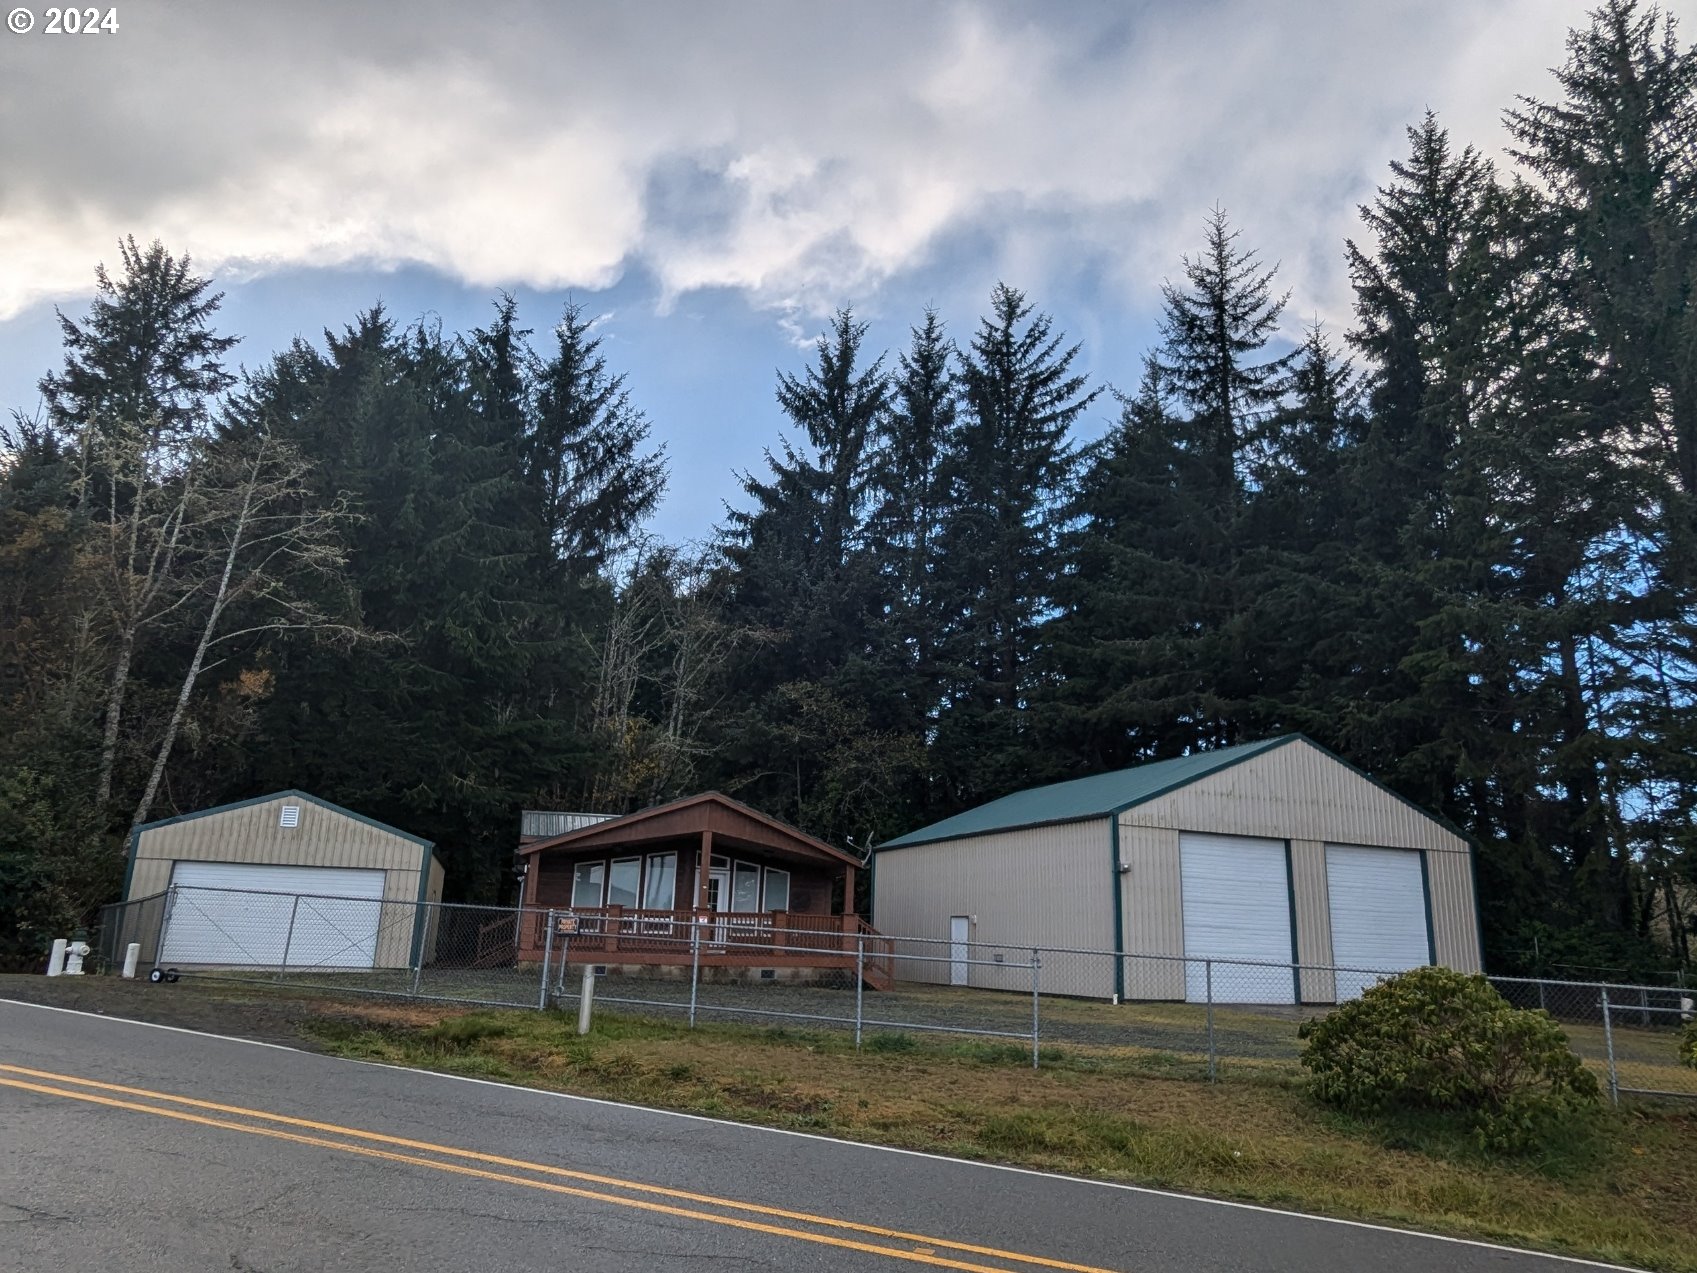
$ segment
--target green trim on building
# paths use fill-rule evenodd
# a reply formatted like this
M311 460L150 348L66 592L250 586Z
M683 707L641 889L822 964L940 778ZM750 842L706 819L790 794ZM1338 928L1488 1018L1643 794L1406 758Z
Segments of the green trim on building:
M992 833L1084 821L1117 814L1167 794L1302 737L1296 733L1272 739L1184 756L1111 772L1019 791L883 843L877 852Z
M1421 849L1419 854L1422 882L1424 913L1428 945L1428 962L1430 966L1438 963L1435 939L1435 929L1431 893L1427 850Z
M1287 909L1290 935L1291 973L1293 980L1293 1004L1300 1006L1303 1002L1301 985L1298 908L1294 883L1294 866L1292 842L1287 838L1283 840L1286 872L1287 896Z
M1111 882L1112 894L1114 949L1114 992L1117 999L1123 1001L1125 996L1124 975L1124 937L1123 882L1125 877L1120 849L1119 816L1117 812L1110 816L1110 846L1112 875Z
M1476 842L1469 836L1468 845L1468 852L1470 868L1470 880L1473 896L1473 906L1475 918L1475 935L1480 969L1483 976L1486 972L1485 948L1483 938L1483 920L1478 879L1478 858Z
M427 918L429 911L427 907L431 870L434 860L432 847L427 844L421 850L422 857L415 909L414 929L410 956L411 966L416 969L421 963L423 944L428 925Z

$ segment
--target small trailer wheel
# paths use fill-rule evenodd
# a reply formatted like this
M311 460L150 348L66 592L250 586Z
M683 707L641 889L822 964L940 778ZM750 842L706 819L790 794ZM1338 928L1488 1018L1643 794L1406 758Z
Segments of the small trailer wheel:
M167 983L177 983L181 977L177 969L173 968L167 971L164 976Z
M166 976L163 969L155 967L148 973L148 980L152 983L156 984L164 981Z

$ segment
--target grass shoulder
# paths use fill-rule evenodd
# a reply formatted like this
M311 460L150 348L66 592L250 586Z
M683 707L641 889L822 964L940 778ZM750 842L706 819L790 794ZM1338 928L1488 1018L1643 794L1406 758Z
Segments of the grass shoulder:
M418 1009L374 1019L339 1013L305 1023L321 1047L334 1053L882 1144L1430 1229L1660 1269L1697 1270L1697 1109L1649 1106L1584 1114L1513 1156L1490 1152L1463 1125L1435 1114L1349 1115L1315 1105L1297 1068L1283 1063L1237 1063L1215 1084L1198 1082L1193 1064L1160 1052L1090 1047L1045 1048L1037 1071L1022 1045L900 1033L869 1033L859 1053L844 1033L712 1022L688 1030L679 1022L605 1013L586 1038L575 1035L575 1021L553 1013Z

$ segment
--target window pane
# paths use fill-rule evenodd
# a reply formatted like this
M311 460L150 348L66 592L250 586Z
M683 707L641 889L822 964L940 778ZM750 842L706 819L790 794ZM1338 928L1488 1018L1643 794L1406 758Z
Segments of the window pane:
M738 862L734 865L733 882L732 910L736 912L755 912L759 910L759 897L760 867L751 864Z
M643 904L645 908L667 910L674 909L676 878L676 854L650 855L647 860L647 872Z
M769 911L789 910L790 894L790 875L788 871L768 867L765 872L765 887L764 910Z
M605 864L599 861L578 863L575 867L572 900L573 907L595 908L602 905L602 892Z
M612 861L608 882L607 904L633 908L638 905L641 868L640 859L632 858Z

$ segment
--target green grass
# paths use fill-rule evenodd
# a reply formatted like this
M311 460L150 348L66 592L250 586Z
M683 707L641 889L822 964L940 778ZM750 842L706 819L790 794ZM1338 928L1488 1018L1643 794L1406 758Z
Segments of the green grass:
M1199 1060L1154 1050L1068 1045L1044 1048L1036 1072L1024 1045L892 1031L869 1032L859 1053L845 1032L707 1022L690 1031L682 1023L602 1012L586 1038L561 1014L419 1008L362 1023L340 1004L335 1016L308 1025L323 1047L338 1053L898 1146L1419 1227L1666 1270L1697 1270L1697 1106L1635 1106L1575 1120L1525 1155L1506 1159L1482 1151L1462 1125L1440 1116L1352 1119L1311 1102L1295 1065L1275 1060L1229 1065L1220 1084L1198 1083Z

